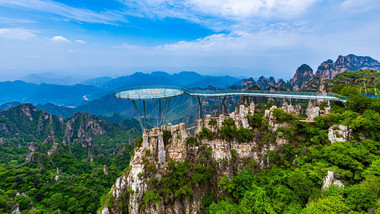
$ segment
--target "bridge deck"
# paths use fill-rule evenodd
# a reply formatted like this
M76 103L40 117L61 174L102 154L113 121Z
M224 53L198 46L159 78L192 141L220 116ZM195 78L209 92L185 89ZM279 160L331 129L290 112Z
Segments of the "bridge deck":
M334 93L299 92L289 91L275 91L253 90L192 90L175 86L161 86L149 85L147 86L141 86L122 89L117 90L115 94L117 98L133 100L149 100L162 99L181 95L186 93L187 94L194 97L217 97L240 96L259 97L276 98L299 99L325 100L330 101L337 101L345 103L348 98ZM154 89L155 93L152 92Z
M260 97L275 98L298 99L326 100L329 101L338 101L344 103L346 102L347 98L333 93L324 93L326 94L311 92L303 92L281 91L247 90L191 90L175 86L155 86L152 85L148 86L142 86L120 89L115 92L115 98L131 100L135 109L140 125L142 131L146 132L146 117L145 100L156 100L157 123L157 127L163 128L161 125L165 123L166 116L171 98L185 94L192 96L199 104L199 118L203 118L202 107L204 100L209 97L221 97L220 101L221 101L219 109L222 111L222 107L227 114L227 108L225 104L226 97L231 96L239 96ZM143 121L136 104L136 100L143 100L143 113L144 119ZM161 102L163 99L165 103L162 108Z

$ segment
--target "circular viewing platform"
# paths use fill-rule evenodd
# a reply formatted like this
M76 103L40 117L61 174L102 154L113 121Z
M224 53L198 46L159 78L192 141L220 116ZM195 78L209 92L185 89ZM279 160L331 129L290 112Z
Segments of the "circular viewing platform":
M179 96L185 93L180 87L162 86L145 86L141 87L135 87L120 89L115 93L115 97L122 99L133 100L152 100L170 98L174 97Z

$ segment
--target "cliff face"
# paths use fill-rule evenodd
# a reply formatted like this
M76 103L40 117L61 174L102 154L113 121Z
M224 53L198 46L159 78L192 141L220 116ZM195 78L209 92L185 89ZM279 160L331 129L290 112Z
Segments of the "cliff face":
M290 80L286 82L281 79L276 82L272 76L268 80L262 75L258 80L256 84L252 78L243 81L241 85L244 88L248 88L253 85L257 84L260 89L265 89L269 87L290 88L294 91L302 90L305 91L314 91L327 92L324 84L326 80L333 79L336 75L347 71L350 72L354 72L360 70L366 70L368 69L373 70L380 71L380 62L370 57L364 56L357 56L352 54L345 56L339 56L335 62L330 59L321 63L314 75L313 70L309 65L304 64L299 67L294 75Z
M32 104L23 104L4 111L0 111L0 134L2 141L9 143L11 142L19 147L26 145L27 147L30 142L39 142L49 146L55 144L57 140L69 145L78 144L87 151L89 157L95 155L103 155L98 146L100 145L94 145L94 138L100 136L109 136L115 133L120 133L124 132L121 128L117 127L94 115L90 115L86 113L77 113L71 117L66 119L60 118L42 111L37 110ZM27 149L33 153L35 149ZM32 148L33 144L30 144L28 148Z
M336 75L347 71L352 72L360 70L364 70L369 69L380 71L380 62L370 57L357 56L352 54L345 56L339 56L337 60L334 63L332 60L328 60L324 62L319 66L317 71L316 74L321 76L322 80L329 79L331 79Z
M252 79L254 78L251 78L247 79L243 79L241 85L244 89L249 88L251 86L256 84L256 82Z
M303 64L297 69L295 74L291 80L290 79L290 84L293 90L296 91L297 91L306 86L306 85L309 81L313 75L313 71L311 67L309 65Z
M287 144L289 141L280 135L275 134L264 136L268 132L273 133L280 127L286 127L290 124L278 123L272 113L275 107L265 112L264 118L268 131L264 133L253 125L251 118L254 113L255 106L252 102L248 107L240 106L239 110L226 117L222 115L217 118L213 118L209 115L203 119L199 120L194 132L196 137L189 135L184 124L164 126L162 133L156 128L143 135L143 140L140 147L136 146L130 167L125 172L116 182L107 196L100 213L104 214L111 213L199 213L202 206L202 198L208 193L215 197L223 191L218 187L218 183L224 176L231 177L245 166L249 166L257 170L268 166L268 160L266 155L268 151L281 149L282 145ZM228 137L228 127L242 133L235 138Z

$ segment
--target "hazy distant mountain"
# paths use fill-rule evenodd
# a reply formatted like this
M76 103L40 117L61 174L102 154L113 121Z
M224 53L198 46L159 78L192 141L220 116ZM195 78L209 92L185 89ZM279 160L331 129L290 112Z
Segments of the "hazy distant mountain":
M48 84L67 85L75 84L80 82L80 79L65 75L60 75L56 73L50 72L45 72L43 73L37 73L39 74L34 73L27 75L20 79L21 80L30 83L41 84L43 83Z
M142 85L169 85L191 87L204 87L211 85L218 87L227 87L237 83L241 80L228 76L204 76L194 72L182 72L175 74L169 74L165 72L161 72L157 71L149 74L141 73L135 73L131 75L116 78L106 77L95 78L83 82L83 84L71 85L43 84L28 83L23 81L5 82L0 82L0 104L16 101L24 103L31 103L35 105L43 105L47 103L52 103L59 106L78 106L86 103L94 99L102 97L109 94L113 94L116 89L127 87ZM40 76L33 74L28 76L30 82L34 82L51 81L42 77L37 81Z
M98 87L103 85L103 84L112 80L114 78L110 77L97 77L99 78L95 78L87 80L82 82L81 84L86 85L98 86Z
M56 115L58 116L62 116L65 118L70 117L75 113L77 112L75 108L70 108L62 106L59 106L51 103L47 103L42 105L40 104L36 105L36 108L39 110L43 110L50 114Z
M149 74L138 72L131 75L119 77L103 83L99 85L103 88L110 90L114 90L119 88L135 86L142 85L167 85L189 87L205 87L211 85L218 87L226 87L240 82L240 80L234 77L228 76L207 76L201 75L195 72L188 71L184 71L179 73L173 74L169 74L165 72L157 71Z
M199 87L204 88L210 85L214 86L215 87L226 88L232 85L239 84L240 84L241 80L230 76L219 76L215 77L211 76L206 76L201 79L192 83L184 85L184 87L188 88Z
M0 106L0 110L8 110L10 108L17 106L21 104L20 102L14 101L15 102L11 102L5 103L1 105Z
M24 103L31 103L35 105L39 104L52 103L57 105L70 106L77 106L86 102L91 99L91 95L96 93L102 89L93 86L79 85L65 85L43 84L37 85L37 84L22 82L24 81L16 81L12 82L6 81L8 82L0 82L0 104L10 102L16 101Z

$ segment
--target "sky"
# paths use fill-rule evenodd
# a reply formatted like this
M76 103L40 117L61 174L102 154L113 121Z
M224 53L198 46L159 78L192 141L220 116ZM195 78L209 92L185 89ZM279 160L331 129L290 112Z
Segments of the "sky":
M262 76L290 79L301 64L309 64L315 71L320 63L328 59L336 60L337 56L352 54L372 57L380 61L380 0L180 0L55 0L0 0L0 81L15 79L31 73L43 73L48 72L58 75L68 75L81 77L114 76L126 75L136 72L166 71L172 73L189 70L208 75L222 75L256 77Z

